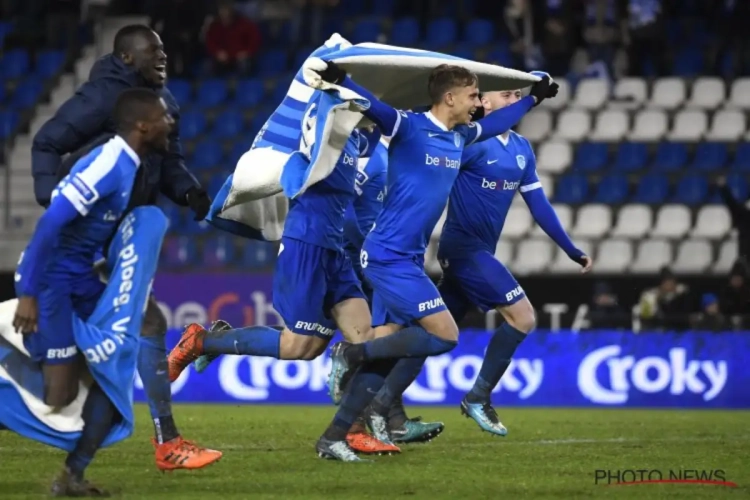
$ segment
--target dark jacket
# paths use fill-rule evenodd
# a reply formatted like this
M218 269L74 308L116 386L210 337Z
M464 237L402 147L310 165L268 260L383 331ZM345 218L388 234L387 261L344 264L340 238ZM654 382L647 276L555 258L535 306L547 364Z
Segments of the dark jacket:
M732 191L728 186L725 185L720 187L719 192L721 197L731 214L733 227L737 229L738 233L738 256L745 264L750 263L750 209L745 207L745 202L736 199Z
M115 102L120 92L126 89L146 85L138 73L124 63L117 57L110 54L97 61L92 68L88 81L81 86L74 95L59 108L54 116L44 124L34 137L32 148L32 170L35 194L38 203L47 207L52 192L60 178L67 174L77 157L97 144L104 142L115 133L114 123L111 116ZM131 196L131 207L155 203L160 192L179 205L187 206L186 193L192 188L201 189L199 183L185 167L179 135L179 107L169 91L165 87L159 91L175 121L175 128L170 137L169 150L166 154L152 154L145 159ZM70 158L62 159L65 154L72 154Z

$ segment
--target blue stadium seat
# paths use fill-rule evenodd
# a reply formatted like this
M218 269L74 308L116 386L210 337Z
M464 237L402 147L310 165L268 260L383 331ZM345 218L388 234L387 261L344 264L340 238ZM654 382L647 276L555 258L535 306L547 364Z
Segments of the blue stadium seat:
M270 267L273 263L276 255L275 248L271 243L251 240L246 243L243 243L243 249L242 264L245 269L261 269Z
M706 198L708 194L708 184L705 178L698 174L690 174L685 176L677 183L673 199L674 202L690 205L696 205L702 203Z
M242 142L235 142L232 147L228 156L227 161L227 165L231 167L233 170L241 156L249 150L249 144ZM254 133L251 139L251 142L254 138Z
M467 23L464 28L464 40L468 43L478 46L486 45L490 43L494 40L494 26L492 21L485 19L475 19Z
M242 133L244 128L244 118L242 113L233 109L230 109L223 112L215 118L212 134L215 137L219 139L232 138Z
M221 235L217 237L208 239L204 244L202 260L202 264L211 267L224 267L234 262L235 254L234 239L229 236Z
M625 201L629 194L629 185L628 180L624 175L616 174L610 174L603 177L599 183L593 201L600 203L611 204L620 204Z
M736 171L743 172L750 172L750 142L746 142L739 144L735 153L734 160L732 164L732 169Z
M259 56L257 61L258 69L259 76L274 76L287 70L287 53L285 49L271 49L262 52Z
M35 73L42 78L48 78L57 74L62 68L66 58L64 51L49 50L41 52L37 55L35 67Z
M203 235L211 231L213 227L206 220L200 221L194 221L194 216L191 211L185 217L183 225L180 234L192 236L196 236Z
M368 42L378 42L378 38L382 32L381 19L363 19L355 24L349 39L353 44Z
M315 47L309 46L298 49L293 57L292 62L292 67L294 70L298 70L309 56L315 49Z
M19 78L27 74L30 68L30 63L28 53L21 49L13 49L6 52L5 53L0 60L0 78L11 80Z
M6 96L5 90L5 86L0 81L0 103L1 105L4 101Z
M393 45L408 46L414 46L418 41L420 37L420 25L418 19L411 17L397 19L394 23L393 22L390 36L389 43Z
M573 165L574 170L588 172L598 171L604 168L607 163L608 157L608 145L605 143L597 143L586 142L579 144L577 149Z
M465 43L461 43L453 47L450 51L450 55L467 59L471 60L475 60L475 51L474 47L469 44Z
M215 107L226 102L228 95L228 89L225 80L217 79L210 79L202 81L198 88L196 104L203 107Z
M249 129L251 134L254 135L258 133L265 123L269 115L265 113L256 113L251 120Z
M750 196L750 187L748 184L747 178L745 175L737 173L732 173L727 176L726 183L732 192L735 198L739 200L747 200Z
M235 89L234 98L234 102L237 106L245 108L253 108L262 102L265 94L265 87L264 83L261 79L256 78L252 79L246 79L239 81Z
M162 250L160 256L160 267L169 268L173 269L187 267L195 263L197 251L194 239L187 236L168 236L163 243Z
M455 20L451 18L441 18L430 21L427 26L426 35L426 42L429 47L437 49L454 43L457 38L457 24Z
M282 84L275 87L269 99L269 102L274 104L275 106L280 104L286 96L289 88L286 84Z
M179 128L181 139L186 140L191 140L204 133L206 126L206 119L203 113L199 112L186 112L181 115L179 124Z
M693 168L703 171L710 171L723 169L727 165L728 153L727 146L723 143L699 143L696 149L692 165Z
M196 145L190 164L191 168L198 170L215 168L222 166L223 154L221 145L212 140L205 140Z
M192 99L192 87L190 82L182 79L169 79L167 85L168 89L175 99L180 107L184 107L190 103Z
M379 17L392 17L396 0L378 0L372 3L372 14Z
M34 78L32 78L21 83L16 89L12 96L9 104L13 109L22 110L35 106L41 96L44 89L43 82Z
M511 53L510 48L506 45L502 45L494 49L488 54L487 59L488 63L496 64L502 66L509 67L513 67L515 63L515 59L513 54Z
M704 71L703 56L700 50L692 47L687 47L680 50L675 57L673 68L673 72L675 76L690 77L700 76Z
M561 203L580 204L587 200L589 192L589 185L586 177L579 174L568 174L561 177L558 182L555 192L555 200Z
M667 172L679 170L687 165L688 161L688 153L686 145L679 143L663 142L659 144L652 166L654 169Z
M648 158L648 149L646 144L642 143L634 143L624 142L620 144L617 152L615 162L615 169L619 171L628 172L636 171L646 167Z
M0 110L0 139L3 139L11 137L14 134L19 123L19 116L17 112L8 110L9 111L4 111Z
M170 202L165 202L163 203L159 203L159 206L163 211L169 222L168 228L169 232L178 234L183 232L186 218L186 210L182 207Z
M662 174L651 173L641 177L632 201L636 203L655 204L664 202L669 194L669 179Z
M222 188L228 176L223 173L213 175L207 184L206 188L207 192L212 199L214 199L216 195Z

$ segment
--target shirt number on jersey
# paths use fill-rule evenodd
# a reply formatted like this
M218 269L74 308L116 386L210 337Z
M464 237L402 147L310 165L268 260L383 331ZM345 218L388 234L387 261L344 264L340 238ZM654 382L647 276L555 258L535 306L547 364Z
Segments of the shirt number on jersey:
M360 264L363 269L367 267L368 263L368 254L366 251L362 250L360 253Z

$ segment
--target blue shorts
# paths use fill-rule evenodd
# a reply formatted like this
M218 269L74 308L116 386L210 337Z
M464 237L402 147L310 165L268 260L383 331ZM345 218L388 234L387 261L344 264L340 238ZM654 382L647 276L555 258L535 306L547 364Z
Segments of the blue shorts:
M445 306L436 287L424 270L424 256L403 254L366 241L363 247L360 260L365 278L373 288L372 315L372 326L378 326L390 323L409 325L426 316L446 310Z
M329 340L335 332L336 326L330 312L335 305L351 298L365 298L348 255L342 250L337 251L294 239L282 237L280 251L277 259L273 283L273 305L284 321L287 328L296 334L313 335Z
M512 305L525 297L525 293L508 269L489 252L485 251L479 251L464 258L440 260L443 276L439 284L438 289L454 319L458 321L463 318L470 307L475 306L485 312L500 307Z
M91 275L77 281L72 285L59 284L55 285L43 285L37 298L38 310L38 332L25 337L24 343L33 361L48 364L66 364L74 361L78 352L76 345L74 331L74 315L85 321L89 318L94 311L98 301L105 289L105 285L92 270Z

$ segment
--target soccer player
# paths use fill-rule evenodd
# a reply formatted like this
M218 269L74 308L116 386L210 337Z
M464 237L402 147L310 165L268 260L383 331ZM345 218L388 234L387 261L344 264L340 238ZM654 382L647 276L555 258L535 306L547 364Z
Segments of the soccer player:
M432 106L429 112L420 114L398 111L380 101L368 91L356 84L335 63L320 61L308 65L307 83L314 87L324 81L340 84L367 98L372 106L363 113L377 125L385 136L390 137L387 195L384 205L364 243L360 259L364 274L374 289L373 304L373 325L381 325L376 330L376 339L358 344L344 342L334 345L329 390L334 397L341 392L341 379L349 370L359 367L333 421L315 446L320 457L346 461L360 460L346 443L346 433L371 400L399 358L422 358L451 351L457 343L458 329L434 285L424 271L423 258L429 237L444 208L461 163L461 154L465 145L491 138L510 129L536 104L542 101L552 91L549 76L532 85L531 94L517 103L474 123L470 123L474 111L480 106L477 76L462 67L444 64L437 67L430 74L427 86ZM394 394L401 394L414 379L399 370L404 385L394 384ZM379 436L384 429L373 429L374 435Z
M112 119L113 106L120 92L133 87L149 87L164 99L173 118L179 122L179 107L166 86L166 57L160 37L145 25L129 25L119 30L114 39L113 52L98 60L93 66L88 80L77 91L35 135L32 147L32 169L35 193L38 203L46 207L58 181L66 175L77 159L111 138L115 132ZM141 334L141 348L138 354L138 371L143 383L155 429L154 449L156 465L161 470L196 469L219 460L222 454L218 451L202 448L182 438L174 422L171 405L171 387L167 377L165 337L167 322L154 297L149 300ZM146 168L140 170L135 182L128 209L143 205L155 204L160 193L179 205L191 207L197 221L204 219L210 207L210 199L199 183L185 167L177 125L169 135L169 146L165 151L151 154L142 160Z
M92 313L106 287L91 268L95 255L112 236L128 206L135 179L143 158L154 152L166 151L174 122L163 99L150 89L136 88L123 91L114 105L113 116L117 135L79 160L52 193L50 206L38 221L34 234L20 261L15 277L19 300L13 324L17 331L25 335L24 343L34 361L41 363L44 382L44 401L48 406L65 407L72 403L78 395L81 372L80 358L74 335L74 314L85 321ZM67 457L63 474L53 485L53 494L60 496L100 496L103 492L83 479L84 472L109 432L116 414L114 405L98 385L93 384L83 410L84 428L75 449Z

